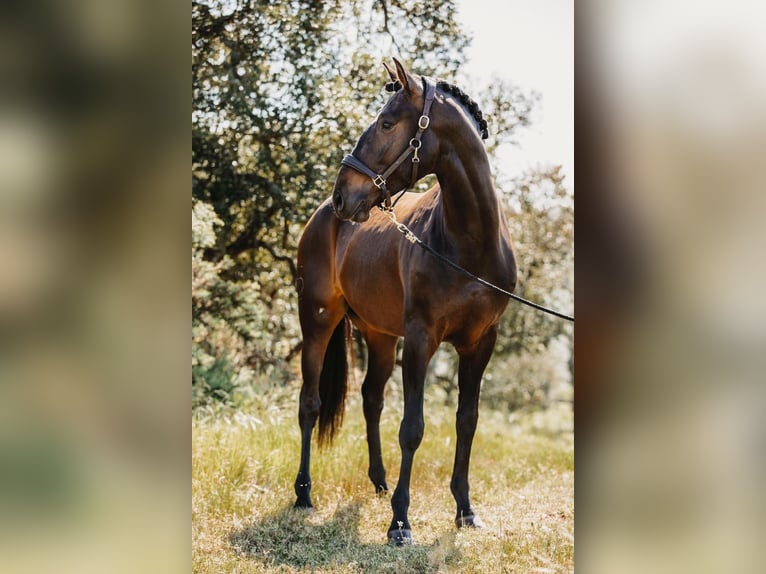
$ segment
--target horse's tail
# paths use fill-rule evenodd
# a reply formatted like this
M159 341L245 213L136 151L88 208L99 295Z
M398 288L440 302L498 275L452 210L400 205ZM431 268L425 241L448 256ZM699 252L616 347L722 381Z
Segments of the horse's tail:
M331 444L335 434L340 428L343 420L347 384L348 364L346 346L346 340L350 331L350 321L345 315L334 331L327 347L319 382L319 394L321 402L317 438L319 447L327 446Z

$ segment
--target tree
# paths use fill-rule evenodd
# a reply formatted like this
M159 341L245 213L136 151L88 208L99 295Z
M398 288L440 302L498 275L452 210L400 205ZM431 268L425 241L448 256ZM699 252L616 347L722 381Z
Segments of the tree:
M518 262L518 282L516 293L525 298L564 312L571 312L573 306L574 262L573 258L574 226L573 192L565 183L560 166L530 170L501 185L501 196ZM525 351L538 351L549 344L551 340L562 335L571 337L573 327L570 323L512 301L503 317L497 349L501 354Z
M208 253L208 257L232 256L251 266L260 263L254 252L262 251L261 260L267 267L276 261L293 271L291 264L298 232L314 208L328 195L339 162L363 122L382 103L380 53L376 48L384 38L398 38L412 48L416 69L454 73L467 39L454 22L455 9L452 1L426 7L396 2L324 2L292 0L284 3L193 1L193 168L196 179L192 196L211 204L222 222L216 245Z
M529 170L500 185L502 199L518 262L518 282L516 293L524 298L570 314L574 307L574 221L573 190L565 184L560 166ZM495 357L486 381L484 397L495 404L501 403L512 409L528 406L549 406L553 387L560 387L562 381L572 383L573 324L512 300L501 321Z
M217 376L240 372L244 368L270 373L296 354L300 344L294 283L294 258L301 230L315 208L329 195L340 161L388 95L382 90L385 77L380 63L384 56L398 55L418 72L457 81L469 38L457 23L454 1L427 4L390 0L357 0L268 2L251 0L194 0L192 4L192 193L194 210L209 223L205 241L196 238L192 263L208 282L193 288L193 319L196 378L201 382L215 365ZM495 82L486 91L484 110L491 122L489 152L528 124L536 98L511 85Z

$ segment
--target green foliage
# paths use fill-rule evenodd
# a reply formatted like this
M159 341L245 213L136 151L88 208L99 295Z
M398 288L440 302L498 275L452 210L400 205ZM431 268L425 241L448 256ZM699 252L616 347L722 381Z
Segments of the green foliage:
M297 345L297 337L274 337L273 332L297 332L297 314L292 301L274 297L268 297L261 282L246 278L233 278L228 274L235 268L232 259L227 256L217 261L205 259L204 251L215 239L215 228L222 223L209 205L195 200L192 211L192 375L193 406L199 406L213 400L231 401L234 390L254 371L282 378L288 375L284 359L292 352L288 347ZM268 278L268 272L263 272L258 276Z
M294 258L300 233L309 216L330 191L341 158L375 110L383 103L381 55L392 52L394 36L413 52L401 56L426 72L452 73L456 70L467 40L456 24L454 3L446 1L427 8L400 2L327 2L297 1L270 3L211 1L192 2L192 112L193 226L193 366L198 389L231 389L248 376L242 369L267 370L293 358L299 349L300 334L297 323Z
M193 0L192 5L192 353L194 405L220 400L229 401L246 390L255 375L264 374L280 384L295 374L288 366L300 351L294 260L300 232L313 211L329 194L341 159L386 98L381 59L396 54L418 72L460 83L463 53L471 38L457 24L455 3L450 0L429 5L396 0L255 2L244 0ZM555 196L565 202L564 187L555 169L512 180L503 196L520 259L520 294L570 310L571 286L561 274L566 272L562 253L571 247L571 232L559 238L549 236L570 224L571 208L549 208ZM481 103L489 124L488 153L511 141L531 123L538 96L493 78L484 88L470 88L471 96ZM552 339L567 332L547 319L512 307L503 324L499 354L508 356L526 352L540 354ZM439 379L446 388L455 382L446 374ZM533 396L535 391L527 389L516 397Z
M383 103L380 48L395 37L412 51L404 56L418 71L454 74L467 40L456 24L452 1L426 7L398 2L316 2L241 3L193 1L193 196L212 205L222 222L215 247L206 252L209 259L229 255L243 268L282 266L282 273L294 271L291 262L301 228L317 205L329 194L339 162L373 112Z
M517 258L518 270L517 294L527 299L567 313L572 312L574 305L573 293L574 283L573 267L574 216L572 190L564 184L564 177L559 167L535 169L500 184L501 198ZM501 320L496 349L484 380L483 399L488 403L513 410L523 408L547 408L555 400L571 401L572 348L573 332L572 324L511 300Z
M481 92L482 110L489 119L489 137L485 144L488 153L491 157L497 152L499 147L506 144L519 145L516 136L520 129L530 127L533 122L533 113L540 100L540 95L536 92L527 93L516 86L500 78L492 77Z
M234 372L228 361L224 359L214 359L212 363L207 366L198 363L192 367L192 406L196 408L209 403L213 400L228 401L236 386L234 382Z
M501 185L501 196L517 258L519 273L516 293L523 297L569 313L573 308L573 265L574 219L573 192L565 183L560 167L529 171ZM572 323L557 319L528 307L511 302L503 320L497 349L502 353L525 350L539 352L554 338L562 335L572 338Z
M515 353L507 353L499 352L494 355L492 362L483 379L482 400L484 404L510 411L548 409L558 403L567 404L572 402L573 396L568 358L571 352L571 345L567 338L561 337L550 342L548 346L537 352L523 350Z

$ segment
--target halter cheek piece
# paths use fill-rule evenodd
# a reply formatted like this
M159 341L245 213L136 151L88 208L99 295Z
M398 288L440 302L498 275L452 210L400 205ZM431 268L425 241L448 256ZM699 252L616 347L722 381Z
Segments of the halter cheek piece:
M342 160L342 164L370 177L374 185L380 190L385 207L391 208L391 194L386 185L386 179L412 154L412 174L410 183L405 189L413 187L418 179L418 165L420 161L418 152L422 145L421 137L430 124L429 112L435 96L435 84L430 78L422 77L425 96L423 111L418 121L418 129L408 146L388 168L381 174L377 173L351 154L346 155Z

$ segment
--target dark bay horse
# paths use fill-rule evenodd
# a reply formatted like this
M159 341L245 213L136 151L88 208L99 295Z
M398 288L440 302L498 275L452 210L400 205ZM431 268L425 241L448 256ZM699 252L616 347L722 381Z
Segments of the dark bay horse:
M394 368L397 340L404 336L402 363L404 411L399 433L402 460L398 483L391 499L393 517L387 534L390 542L399 545L413 541L408 516L410 481L413 459L424 433L424 382L429 362L441 341L451 342L459 356L459 398L456 420L457 443L450 489L457 503L456 526L482 526L469 500L468 472L471 447L477 423L480 382L496 341L498 322L509 300L464 276L406 240L384 213L371 208L389 201L388 189L402 190L424 175L435 174L439 183L423 194L405 193L395 205L395 215L426 243L472 273L512 292L516 284L516 267L511 242L496 194L482 137L486 137L486 124L477 105L456 86L411 74L395 59L395 70L385 66L392 82L386 88L394 92L373 123L362 134L351 156L345 156L331 195L312 216L305 229L298 248L299 313L303 339L299 420L302 436L300 469L295 483L296 507L312 508L309 466L312 431L318 419L318 444L329 442L341 423L346 390L346 332L349 318L365 338L368 351L368 367L362 388L369 454L369 476L377 492L389 490L381 454L379 423L386 383Z

